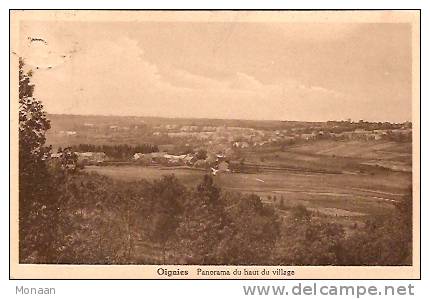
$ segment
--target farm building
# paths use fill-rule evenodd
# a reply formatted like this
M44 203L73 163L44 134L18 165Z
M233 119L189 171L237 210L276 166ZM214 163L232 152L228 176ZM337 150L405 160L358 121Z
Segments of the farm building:
M139 160L145 157L145 154L141 153L135 153L133 156L133 160Z
M233 145L233 147L240 148L247 148L249 147L249 143L247 142L234 142Z
M107 155L103 152L82 152L84 153L79 152L75 152L78 158L78 163L89 164L97 164L105 162L107 159Z
M56 158L61 158L62 157L62 153L61 152L59 153L53 153L51 154L51 158L55 159Z
M315 140L317 136L317 134L313 133L309 134L301 134L301 139L306 140Z

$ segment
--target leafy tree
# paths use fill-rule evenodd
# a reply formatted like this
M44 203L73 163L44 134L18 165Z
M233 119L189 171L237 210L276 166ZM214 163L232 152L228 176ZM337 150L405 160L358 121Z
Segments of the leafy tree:
M58 153L59 157L55 159L51 159L50 163L51 167L55 168L54 172L60 172L64 175L75 173L78 169L78 159L77 155L73 152L71 147L67 147L63 149L61 147L57 150L57 155Z
M285 210L286 208L285 200L284 199L282 195L281 197L278 204L278 208L282 210Z
M21 58L19 61L19 218L20 262L43 262L48 259L53 254L51 245L54 237L51 222L55 218L56 208L53 202L53 192L48 169L46 161L49 157L51 148L45 146L45 133L50 127L50 123L46 116L42 103L33 96L34 86L30 81L32 75L32 71L25 71L25 66L24 62Z
M149 239L160 244L162 248L163 256L163 263L166 259L166 247L169 240L172 239L174 234L177 229L182 206L181 206L186 190L184 186L179 183L178 179L174 175L164 176L162 179L154 181L152 185L152 205L150 209L151 213L150 222Z
M312 216L312 212L307 209L304 205L300 204L299 204L292 209L292 218L296 221L310 221Z
M228 233L228 221L224 211L226 206L224 200L220 195L220 190L213 184L213 180L211 176L205 175L201 184L197 188L197 192L190 193L184 204L184 212L181 218L177 232L177 245L176 250L180 257L179 262L187 264L219 264L221 261L217 253L222 240Z
M346 240L344 247L348 249L343 252L342 264L349 265L412 265L412 189L410 188L407 195L394 205L396 208L392 214L382 218L372 219L367 222L364 228L357 231Z
M196 158L199 160L205 160L207 157L207 151L203 149L200 149L196 154Z
M240 159L240 163L239 170L240 172L244 172L245 170L245 158L241 158L243 159Z
M217 206L223 204L220 200L220 189L216 186L214 184L212 176L211 176L207 174L203 176L203 180L197 187L198 194L204 202L206 205Z
M284 228L282 235L277 245L275 253L274 263L285 265L336 265L340 263L342 250L344 250L342 246L345 235L343 228L340 224L332 223L327 223L319 221L296 221L288 223Z
M257 195L249 195L245 196L238 194L228 196L227 202L231 205L226 209L230 220L230 235L226 235L222 241L220 248L223 249L223 259L225 264L241 264L245 265L260 264L269 264L272 259L272 255L275 245L280 233L280 220L272 206L264 205L261 200Z
M131 263L134 259L132 253L134 246L132 242L136 237L134 232L138 231L136 222L138 210L136 192L126 183L120 182L116 183L112 180L99 175L82 173L65 177L65 181L59 187L59 214L57 228L56 255L50 259L49 263L82 264L112 264Z

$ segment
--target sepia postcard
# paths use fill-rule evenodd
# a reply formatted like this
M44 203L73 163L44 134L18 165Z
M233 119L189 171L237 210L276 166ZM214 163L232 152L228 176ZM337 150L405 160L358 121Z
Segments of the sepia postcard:
M260 10L10 10L10 279L420 279L420 10L308 10L304 11Z

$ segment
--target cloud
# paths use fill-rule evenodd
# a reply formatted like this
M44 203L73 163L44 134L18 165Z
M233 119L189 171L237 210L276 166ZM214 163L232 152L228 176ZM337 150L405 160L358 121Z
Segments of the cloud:
M79 50L74 52L72 58L57 67L47 71L35 71L36 93L46 104L48 111L55 113L141 115L157 115L177 117L204 117L227 118L291 119L298 115L305 117L307 112L303 107L325 105L341 94L319 86L310 86L291 79L278 83L264 83L249 74L237 72L223 78L212 78L169 66L160 67L146 59L144 51L135 40L125 37L115 40L98 39L87 43L81 43ZM32 54L38 58L40 54Z
M224 86L223 82L207 77L191 73L187 71L179 69L172 68L168 68L164 73L164 79L174 86L181 88L198 89L216 89L220 88Z
M228 88L242 90L257 91L261 90L265 86L255 78L251 76L244 73L238 72L230 83Z
M287 79L282 82L270 84L264 84L253 76L240 72L219 80L195 74L182 70L170 70L169 83L173 82L178 89L184 88L182 94L171 94L187 109L192 109L192 113L204 117L211 117L277 119L303 119L311 115L317 119L330 113L335 118L333 106L339 105L339 98L346 105L350 104L349 98L341 93L320 86L308 85L292 79ZM187 115L187 111L181 111L182 115ZM318 115L318 111L324 111L323 115Z

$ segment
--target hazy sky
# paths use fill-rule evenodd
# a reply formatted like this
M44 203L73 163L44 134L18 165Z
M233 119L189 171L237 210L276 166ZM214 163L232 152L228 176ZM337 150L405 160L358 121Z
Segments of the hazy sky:
M49 113L159 116L326 121L330 119L359 119L383 121L403 121L411 119L411 36L409 24L401 24L253 23L189 22L173 23L161 22L114 22L106 23L84 22L32 22L21 23L21 48L19 53L34 71L35 95L43 101ZM29 38L42 38L46 42L35 40L31 42Z

